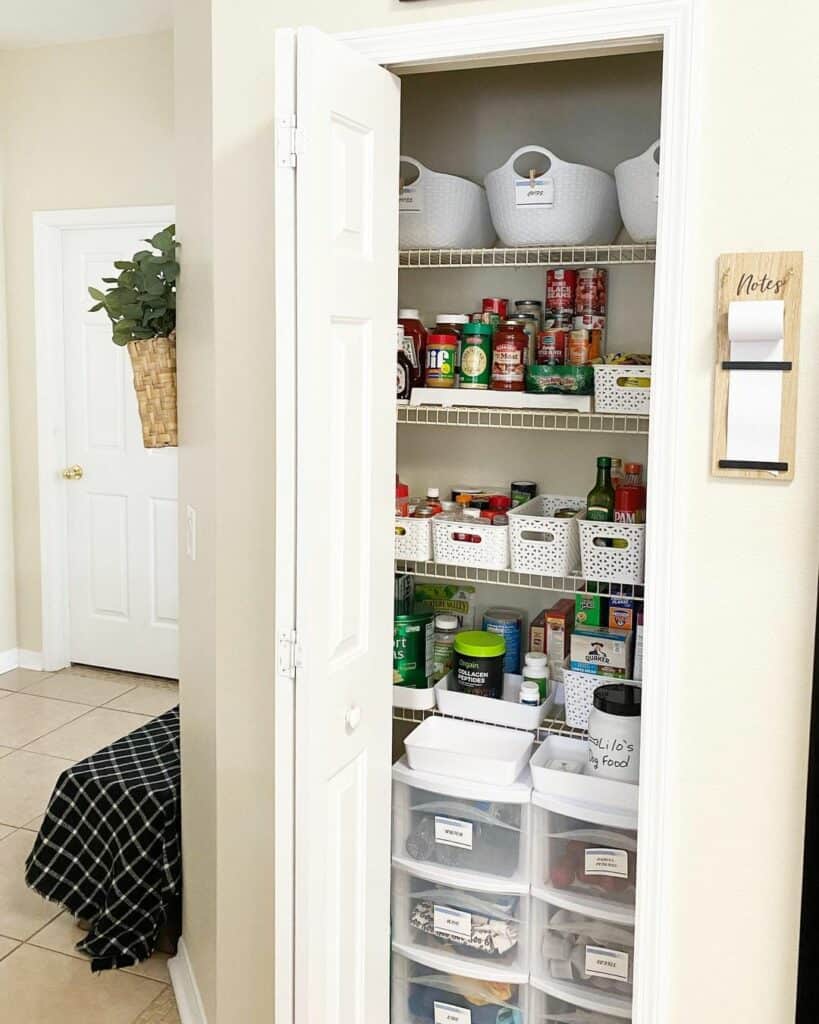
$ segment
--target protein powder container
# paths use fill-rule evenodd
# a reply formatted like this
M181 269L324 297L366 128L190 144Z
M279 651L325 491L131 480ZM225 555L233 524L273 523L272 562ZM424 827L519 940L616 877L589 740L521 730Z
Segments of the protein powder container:
M484 614L482 624L484 630L502 635L505 641L505 655L503 667L504 673L519 674L521 666L521 652L523 629L523 615L519 610L510 608L496 607L488 609Z
M503 663L506 650L506 644L503 636L487 631L470 630L459 633L455 638L453 648L453 673L454 689L459 692L480 696L502 699L503 693Z

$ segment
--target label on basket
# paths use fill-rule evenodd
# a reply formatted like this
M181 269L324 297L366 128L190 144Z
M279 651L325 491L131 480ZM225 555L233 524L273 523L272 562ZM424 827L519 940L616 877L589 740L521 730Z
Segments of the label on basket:
M585 853L585 863L584 870L586 875L599 875L623 879L628 879L628 854L626 850L608 849L598 849L586 848Z
M516 207L528 206L550 208L554 206L554 180L549 174L544 176L528 179L516 178L515 183L515 201Z
M470 939L472 934L472 914L444 906L434 905L433 910L433 930L435 935L465 939Z
M469 850L473 850L473 826L471 822L463 821L440 816L435 816L435 839L436 843Z
M471 1010L436 1001L433 1003L434 1011L434 1024L472 1024Z
M399 212L422 212L423 208L423 199L421 190L416 185L405 185L400 187L399 194Z
M600 947L586 946L585 961L585 971L587 975L618 980L628 982L629 970L629 954L624 952Z

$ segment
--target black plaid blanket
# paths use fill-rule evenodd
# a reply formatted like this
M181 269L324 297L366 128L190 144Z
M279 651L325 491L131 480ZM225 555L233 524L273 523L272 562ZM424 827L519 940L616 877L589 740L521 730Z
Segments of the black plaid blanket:
M63 772L57 782L42 827L26 863L26 882L33 890L91 924L90 932L76 947L92 957L92 971L129 966L151 956L170 900L181 892L179 712L178 706Z

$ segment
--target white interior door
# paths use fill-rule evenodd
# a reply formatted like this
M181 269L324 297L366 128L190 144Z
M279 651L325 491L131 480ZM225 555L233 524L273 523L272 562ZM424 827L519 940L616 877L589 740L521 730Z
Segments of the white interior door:
M104 312L89 313L88 285L105 288L100 278L116 276L112 261L128 258L169 221L165 220L126 226L106 226L62 231L63 325L65 362L66 466L80 466L82 478L65 480L69 562L69 654L73 662L170 677L178 675L177 498L177 455L175 449L144 450L128 352L112 343L110 324Z
M397 287L397 192L400 85L396 77L317 31L307 28L296 33L296 111L301 140L296 171L297 495L296 623L302 658L296 672L295 1020L303 1024L382 1024L388 1020L391 706L393 550L392 516L395 463L394 376Z

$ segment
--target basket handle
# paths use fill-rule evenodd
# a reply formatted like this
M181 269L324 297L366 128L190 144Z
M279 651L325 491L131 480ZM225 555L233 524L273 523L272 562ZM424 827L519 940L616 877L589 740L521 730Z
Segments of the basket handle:
M645 161L653 163L659 168L660 146L660 139L658 139L652 143L642 155L647 160Z
M523 155L529 153L538 153L546 157L550 161L549 166L544 173L548 173L563 165L562 162L555 154L544 147L536 145L528 145L520 148L512 153L504 166L513 172L516 177L518 176L514 169L514 165L518 158Z
M554 534L547 531L523 530L520 535L521 540L530 542L543 543L550 543L554 542L555 538Z
M630 539L617 535L607 534L603 528L599 532L595 530L590 538L591 544L596 544L596 541L601 540L611 541L615 540L619 542L618 547L613 550L624 551L632 547L632 543Z
M399 156L399 179L402 187L404 183L401 173L401 165L406 164L415 168L418 172L418 176L412 183L413 185L418 186L420 185L422 177L427 168L416 159L406 156Z

